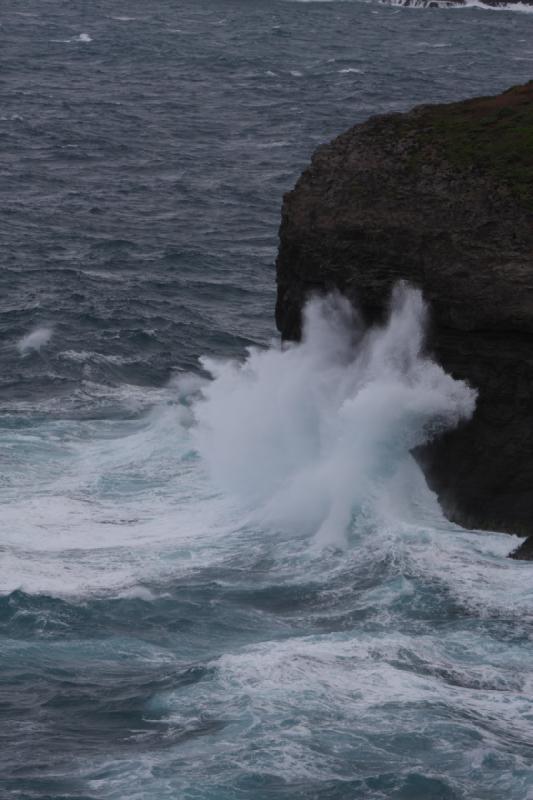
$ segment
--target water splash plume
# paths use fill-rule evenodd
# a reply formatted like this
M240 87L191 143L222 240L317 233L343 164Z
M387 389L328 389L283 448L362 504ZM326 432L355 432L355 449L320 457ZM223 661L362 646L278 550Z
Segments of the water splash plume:
M214 379L204 387L201 400L196 406L196 444L216 483L224 490L240 497L264 522L315 534L319 544L343 544L353 516L376 498L410 456L410 450L471 416L475 408L476 392L466 384L451 377L424 352L427 311L421 292L400 283L393 292L386 325L366 328L358 312L340 294L313 298L305 308L302 342L285 346L272 346L269 350L250 349L244 363L203 358L202 364Z

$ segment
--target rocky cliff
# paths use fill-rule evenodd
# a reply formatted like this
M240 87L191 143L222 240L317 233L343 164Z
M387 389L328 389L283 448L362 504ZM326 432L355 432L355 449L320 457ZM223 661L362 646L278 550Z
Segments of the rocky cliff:
M279 329L286 340L299 338L302 307L309 293L337 288L361 307L369 322L382 318L393 284L401 278L421 287L432 311L429 347L437 359L454 377L465 379L479 390L478 406L472 421L417 454L447 516L468 527L510 531L522 535L533 535L533 81L498 95L445 105L419 107L408 113L376 117L356 126L318 150L293 191L284 196L277 267L278 289L276 316ZM532 540L518 555L533 555Z

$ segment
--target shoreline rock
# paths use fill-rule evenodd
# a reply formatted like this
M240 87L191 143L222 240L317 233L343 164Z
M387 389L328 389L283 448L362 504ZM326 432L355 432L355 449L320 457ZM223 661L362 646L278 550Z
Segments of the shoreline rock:
M276 314L278 328L285 339L299 339L302 307L309 294L337 289L360 306L369 322L382 320L393 284L402 279L420 287L431 307L432 322L428 348L448 372L479 389L478 407L472 420L416 454L448 517L466 527L505 531L525 536L533 534L533 81L498 95L443 105L418 107L407 113L374 117L318 149L293 191L284 197L277 269L278 292ZM515 557L533 558L533 547L519 548Z
M416 8L448 8L467 7L499 9L503 10L508 9L520 10L521 7L526 8L533 6L533 0L382 0L383 4L396 6Z

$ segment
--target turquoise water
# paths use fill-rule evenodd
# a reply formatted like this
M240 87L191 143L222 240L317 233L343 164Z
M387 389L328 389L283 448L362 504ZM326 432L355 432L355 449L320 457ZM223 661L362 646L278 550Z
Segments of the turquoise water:
M388 328L366 333L338 298L310 309L304 346L281 350L273 326L274 271L280 203L317 145L367 115L502 89L531 77L533 16L518 12L397 8L363 2L94 2L6 2L0 10L4 82L0 112L1 161L0 382L0 556L0 797L21 800L226 800L282 798L358 800L524 800L533 797L533 596L529 565L504 558L519 540L499 533L466 533L445 520L408 453L411 447L472 413L476 394L421 357L425 312L417 295L399 292Z

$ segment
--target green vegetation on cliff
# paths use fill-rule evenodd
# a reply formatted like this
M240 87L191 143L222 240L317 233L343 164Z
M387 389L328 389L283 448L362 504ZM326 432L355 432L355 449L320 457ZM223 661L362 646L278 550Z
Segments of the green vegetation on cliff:
M528 208L533 209L533 80L524 85L513 88L496 97L479 98L443 106L428 107L421 112L427 117L427 124L424 128L425 140L419 156L434 148L448 160L452 166L461 169L478 170L505 183L512 194Z

